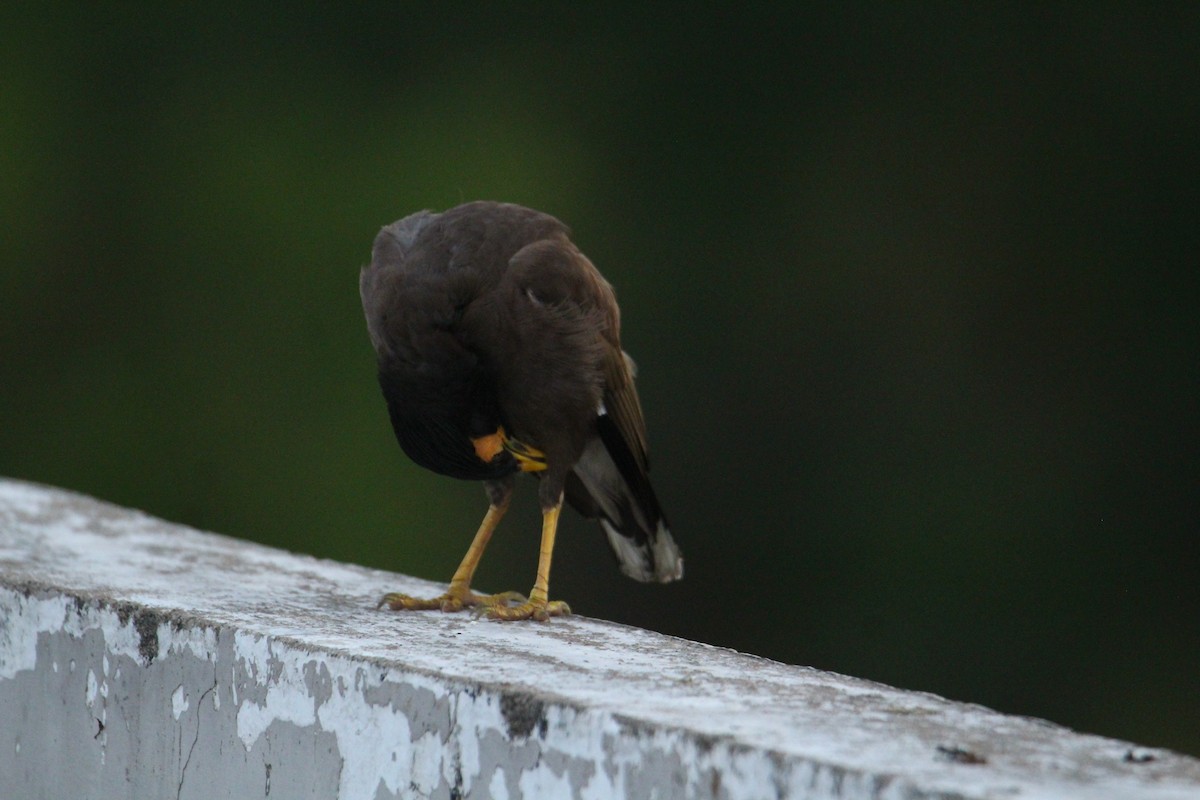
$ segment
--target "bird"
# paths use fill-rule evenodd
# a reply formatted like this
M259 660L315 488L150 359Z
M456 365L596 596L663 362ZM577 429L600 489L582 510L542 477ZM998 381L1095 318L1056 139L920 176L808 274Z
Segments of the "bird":
M586 518L597 519L623 573L639 581L667 583L683 577L683 559L650 481L644 416L635 385L636 366L620 344L620 313L613 288L571 239L568 227L551 215L515 204L476 200L441 212L419 211L381 228L374 241L370 261L360 272L360 296L391 425L401 449L417 465L449 477L482 482L490 505L446 592L430 599L389 592L378 603L392 610L472 610L494 620L545 620L572 613L567 602L549 598L549 574L563 500ZM486 546L509 507L519 474L535 477L543 523L535 583L527 596L515 591L477 595L470 586Z

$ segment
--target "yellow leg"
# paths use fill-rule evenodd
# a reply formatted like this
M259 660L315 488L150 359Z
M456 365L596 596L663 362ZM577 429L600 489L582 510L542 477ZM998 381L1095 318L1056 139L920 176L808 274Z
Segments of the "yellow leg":
M446 593L436 598L416 598L398 593L389 593L380 600L379 606L387 605L391 610L427 610L440 609L447 612L452 612L475 606L489 607L504 606L510 601L525 602L524 596L516 592L509 592L493 595L478 595L470 591L471 581L493 532L506 512L511 498L510 494L498 504L491 504L468 550L454 574Z
M520 605L513 607L498 604L489 606L486 611L488 618L500 620L513 620L532 619L544 621L553 616L569 615L572 611L564 601L548 601L549 576L558 520L562 505L561 497L554 507L543 511L543 525L538 567L535 583L528 600Z

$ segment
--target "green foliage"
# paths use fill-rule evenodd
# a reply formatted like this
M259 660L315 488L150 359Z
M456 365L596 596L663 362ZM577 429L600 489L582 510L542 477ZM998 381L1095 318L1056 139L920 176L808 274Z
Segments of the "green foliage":
M297 550L447 580L485 508L481 489L424 473L406 462L391 438L357 298L357 276L378 227L413 211L483 198L517 201L559 215L618 290L650 427L655 477L688 563L680 586L638 586L619 576L593 526L565 519L552 587L579 612L1054 719L1084 729L1200 752L1193 711L1200 700L1198 473L1196 144L1200 30L1195 9L906 7L729 9L367 4L351 8L300 3L287 7L25 7L0 10L0 473L70 487L187 523ZM480 573L485 589L529 588L536 560L537 510L524 498L505 522Z

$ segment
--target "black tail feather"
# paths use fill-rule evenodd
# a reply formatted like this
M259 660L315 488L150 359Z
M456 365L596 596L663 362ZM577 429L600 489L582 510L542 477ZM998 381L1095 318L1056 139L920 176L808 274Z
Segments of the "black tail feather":
M645 471L635 458L614 424L605 413L597 419L598 438L591 441L566 483L565 492L567 501L584 516L599 519L623 573L643 582L668 582L682 577L682 558L669 530L669 526Z

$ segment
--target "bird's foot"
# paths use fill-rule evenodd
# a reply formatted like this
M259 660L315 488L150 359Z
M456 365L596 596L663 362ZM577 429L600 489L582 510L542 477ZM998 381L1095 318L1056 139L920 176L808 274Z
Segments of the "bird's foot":
M512 591L489 595L476 594L468 589L456 590L452 589L435 598L418 598L399 593L388 593L377 603L377 609L386 606L393 611L406 610L440 610L444 612L456 612L466 608L477 608L482 609L507 608L511 602L521 604L526 602L526 597L518 592Z
M515 606L506 605L493 605L482 611L491 620L510 621L532 619L539 621L546 621L553 616L567 616L571 614L571 610L567 603L560 601L552 601L532 599Z

